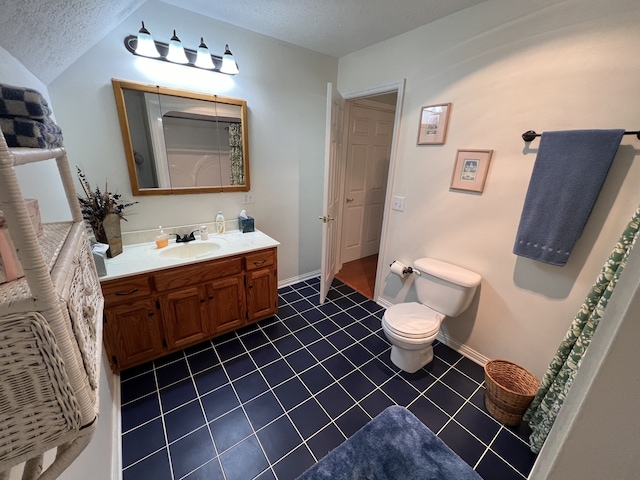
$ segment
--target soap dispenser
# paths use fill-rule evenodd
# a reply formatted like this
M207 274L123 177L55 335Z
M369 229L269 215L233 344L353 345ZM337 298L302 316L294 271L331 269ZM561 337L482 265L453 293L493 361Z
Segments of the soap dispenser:
M159 226L159 233L156 237L155 241L157 249L160 249L168 246L168 240L169 236L163 230L161 226Z
M219 210L215 220L216 228L217 233L220 234L225 233L225 219L223 215L221 210Z

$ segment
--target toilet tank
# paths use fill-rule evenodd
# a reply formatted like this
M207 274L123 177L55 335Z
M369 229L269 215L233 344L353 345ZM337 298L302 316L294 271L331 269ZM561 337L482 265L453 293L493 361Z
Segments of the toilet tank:
M422 258L414 261L414 268L421 273L415 277L415 284L419 301L430 308L449 317L456 317L466 310L473 299L476 290L481 280L481 276L476 273L448 263L430 258Z

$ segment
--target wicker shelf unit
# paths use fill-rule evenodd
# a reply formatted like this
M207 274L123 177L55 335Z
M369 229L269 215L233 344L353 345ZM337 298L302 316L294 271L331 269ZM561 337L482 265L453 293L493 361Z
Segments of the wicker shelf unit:
M0 285L0 431L0 479L8 478L12 467L24 463L23 480L48 480L57 478L85 448L95 431L98 411L98 390L102 336L103 297L78 203L65 149L9 148L0 130L0 208L3 212L25 274L23 278ZM55 159L71 214L71 221L44 225L42 237L37 236L31 222L14 168L21 165ZM43 453L56 448L56 457L52 464L42 473Z

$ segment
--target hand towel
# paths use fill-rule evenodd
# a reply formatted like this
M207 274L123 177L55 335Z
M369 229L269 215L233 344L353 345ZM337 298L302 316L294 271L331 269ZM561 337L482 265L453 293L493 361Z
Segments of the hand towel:
M543 133L526 196L513 250L514 254L558 266L565 265L576 242L581 235L606 177L625 130L586 130L547 132Z

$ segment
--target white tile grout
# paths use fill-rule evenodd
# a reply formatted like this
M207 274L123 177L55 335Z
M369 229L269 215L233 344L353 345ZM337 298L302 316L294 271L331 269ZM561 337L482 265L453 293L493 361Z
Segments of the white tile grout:
M397 403L381 388L396 377L403 379L416 393L416 397L407 405L407 409L421 398L425 398L432 403L447 416L447 420L437 433L438 434L453 421L474 437L486 449L472 468L476 469L486 454L490 450L503 461L508 464L507 461L490 448L500 432L504 427L499 428L489 445L487 445L463 425L454 418L468 403L481 412L486 415L482 410L471 401L472 397L483 388L483 382L480 383L462 370L456 367L465 357L461 356L451 364L436 355L436 357L447 367L437 376L427 372L433 379L429 386L422 390L418 389L415 385L403 378L399 371L391 370L392 375L379 385L363 372L360 368L374 359L381 361L384 365L388 366L380 357L388 353L388 348L377 354L365 346L362 341L375 336L379 338L380 329L373 330L367 325L360 322L371 315L379 319L377 315L382 309L381 307L373 312L363 307L361 303L356 302L352 305L347 306L346 310L338 305L336 301L342 298L348 298L359 294L352 292L346 295L334 287L330 290L338 293L330 302L338 308L335 313L327 314L319 307L315 306L299 311L290 304L309 297L304 297L293 299L289 302L283 297L292 297L292 293L299 293L294 284L288 287L286 292L280 294L281 306L290 306L295 313L290 316L265 324L258 323L250 330L242 333L236 332L229 334L229 338L218 344L214 344L215 339L209 342L208 346L196 351L191 351L188 356L185 352L182 358L177 358L158 366L153 365L152 371L157 385L157 369L161 368L184 359L191 379L195 388L197 397L196 399L199 403L216 452L216 457L224 474L220 458L222 454L229 450L239 443L254 435L265 457L269 463L268 469L276 476L274 465L280 462L294 451L301 445L305 445L314 460L318 460L307 442L332 423L345 438L347 437L336 421L343 417L356 406L360 407L368 417L373 418L361 405L362 402L378 391L387 397L393 403ZM207 419L201 397L223 388L226 384L202 394L198 391L195 381L195 375L208 371L219 366L222 368L229 384L232 388L239 402L239 406L242 410L250 425L252 433L224 451L219 452L214 440L210 425L214 421L230 412L228 412L210 421ZM274 390L292 378L297 378L307 390L310 399L314 399L329 419L329 423L322 426L317 432L305 439L298 427L289 415L296 407L286 410ZM271 464L256 432L261 431L285 416L289 420L300 438L301 442L292 450L279 459L275 463ZM283 413L263 426L256 430L247 413L244 405L267 393L271 393L276 399ZM219 363L193 374L189 360L190 356L211 348L217 357L217 348L232 341L239 341L243 351L237 355L227 358L223 361L218 358ZM344 390L352 401L346 411L333 418L316 398L316 397L335 385ZM425 395L436 383L441 383L458 395L464 400L462 404L453 415L450 415L438 405ZM239 380L257 371L267 386L267 390L245 402L241 401L234 383ZM372 384L373 389L358 401L339 383L354 371L360 372ZM292 336L295 340L299 341L295 333L311 326L320 337L307 345L300 342L302 346L282 355L276 345L277 341L285 337ZM332 382L313 395L301 377L306 372L319 365L332 377ZM262 369L280 360L284 360L287 365L292 369L293 375L285 380L273 386L268 382ZM460 374L477 386L472 394L466 397L458 392L443 381L443 377L450 371ZM239 358L244 355L248 355L255 368L249 372L237 377L232 382L225 366L229 361ZM341 353L353 368L350 372L338 378L328 371L323 362ZM295 370L290 362L291 355L304 350L315 359L316 363L299 372ZM355 344L359 344L372 357L359 367L348 357L343 353ZM251 353L268 345L275 349L279 357L258 367ZM318 361L308 347L320 341L327 341L337 350L328 357ZM331 343L328 337L338 332L342 332L355 342L343 348L339 348ZM267 341L249 349L242 338L256 332L261 332ZM163 412L160 394L160 388L156 392L159 397L160 408L165 439L165 445L171 466L171 458L164 419L164 415L178 408ZM285 334L276 338L271 338L267 333L269 325L274 325L279 323L287 330ZM356 323L367 329L369 333L360 339L355 338L347 329ZM337 329L326 335L316 328L316 324L323 321L331 321ZM324 317L314 321L305 320L304 313L314 309L320 309ZM362 308L367 312L367 316L358 319L347 311L356 306ZM350 321L349 325L344 326L333 320L337 315L347 315ZM303 317L305 325L297 328L286 321L298 317ZM317 289L305 282L299 283L304 285L300 288L312 288L315 292L313 296L317 295ZM505 429L514 437L526 444L524 440L510 430ZM123 433L123 435L137 429L139 425ZM135 376L122 381L124 383L137 378ZM129 468L145 459L141 459L126 468ZM123 404L125 406L139 399L135 399ZM143 423L143 425L157 419L156 417ZM174 383L163 386L163 389L176 384ZM201 466L194 470L198 470Z

